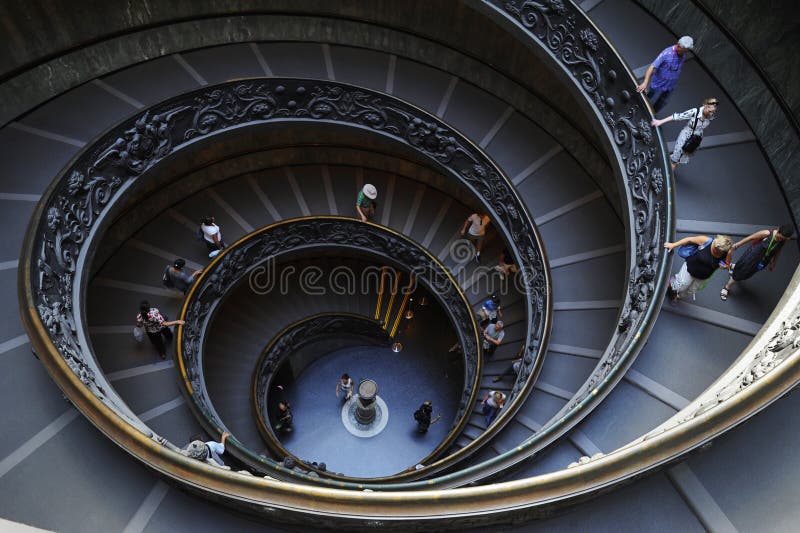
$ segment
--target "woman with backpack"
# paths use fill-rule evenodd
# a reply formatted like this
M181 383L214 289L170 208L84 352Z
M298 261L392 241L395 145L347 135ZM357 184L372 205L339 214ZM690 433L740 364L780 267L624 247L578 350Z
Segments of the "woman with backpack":
M790 224L785 224L774 230L766 229L752 234L732 245L734 250L752 241L751 245L730 268L730 277L727 283L720 292L720 297L723 301L727 300L731 287L738 281L747 280L757 272L767 267L773 271L783 245L794 235L794 227Z
M169 327L175 325L184 325L184 320L166 321L157 308L151 308L148 301L145 300L140 303L140 312L136 318L137 327L144 329L144 330L151 342L158 352L162 360L166 359L166 342L172 342L172 333Z
M665 242L664 246L669 252L678 249L678 254L686 260L680 271L671 277L667 290L667 294L670 300L675 301L682 296L690 294L694 297L695 293L703 289L709 280L718 268L728 268L730 262L732 239L726 235L718 235L713 238L703 235L686 237L676 242Z
M679 164L686 164L699 146L702 140L704 130L715 118L719 99L712 97L704 99L703 106L687 110L681 113L676 113L663 119L653 119L651 123L655 128L674 120L687 120L686 124L679 134L670 158L673 172Z

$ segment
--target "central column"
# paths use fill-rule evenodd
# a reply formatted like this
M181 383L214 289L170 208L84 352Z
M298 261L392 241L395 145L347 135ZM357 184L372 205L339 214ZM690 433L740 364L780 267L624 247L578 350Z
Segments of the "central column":
M358 422L363 425L368 425L374 421L376 414L376 409L375 400L378 388L376 382L368 379L363 381L359 384L355 416Z

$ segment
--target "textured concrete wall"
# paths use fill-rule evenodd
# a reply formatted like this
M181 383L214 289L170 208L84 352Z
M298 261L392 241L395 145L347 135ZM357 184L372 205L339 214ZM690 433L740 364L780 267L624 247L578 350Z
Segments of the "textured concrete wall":
M734 2L727 0L695 0L699 5L703 6L719 24L728 29L739 43L757 62L770 82L785 101L795 117L800 120L800 62L795 52L800 45L800 4L795 0L772 0L768 2L761 0L738 0Z
M780 11L770 13L771 3L754 1L746 2L709 1L709 6L715 6L719 14L726 17L731 29L750 26L741 36L753 44L753 58L766 68L777 72L788 69L795 72L773 87L764 80L749 59L714 21L705 14L693 0L675 0L668 2L657 0L634 0L663 23L676 35L690 34L695 37L695 52L699 60L720 83L735 103L755 134L777 176L796 221L800 221L800 134L795 127L795 121L790 110L783 108L774 90L781 90L781 84L797 80L797 52L784 38L776 43L776 36L796 25L796 15L779 20ZM752 36L764 32L764 36L760 39ZM790 39L800 41L795 32ZM793 91L797 99L796 81ZM776 64L775 55L782 56Z

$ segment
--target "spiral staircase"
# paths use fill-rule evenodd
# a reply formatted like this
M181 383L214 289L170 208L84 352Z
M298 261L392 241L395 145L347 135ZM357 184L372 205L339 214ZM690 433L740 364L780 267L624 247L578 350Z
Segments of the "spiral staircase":
M502 288L505 340L491 359L483 358L477 397L495 389L519 391L514 409L492 429L473 411L449 446L415 476L332 489L336 480L288 473L276 462L245 466L256 473L169 471L166 460L136 461L138 441L123 439L81 415L74 391L53 385L24 327L17 304L7 305L1 328L5 436L0 441L2 519L54 531L305 530L317 528L552 530L791 530L796 521L798 469L793 465L798 433L791 422L797 396L787 395L740 427L728 422L723 435L706 428L677 433L674 455L648 456L676 425L673 416L697 405L751 344L765 341L786 316L798 255L797 245L786 246L775 272L734 288L727 303L719 300L720 273L696 300L661 307L660 292L649 297L657 308L629 362L618 364L620 380L592 381L620 336L620 317L626 315L636 253L616 161L603 139L601 116L566 89L543 57L534 53L509 18L492 18L497 48L531 63L531 72L511 72L477 53L479 42L458 49L427 34L438 25L421 7L417 27L381 25L367 7L345 4L337 14L313 3L221 12L201 6L193 13L134 13L121 24L131 30L85 42L63 56L120 45L113 39L142 39L139 59L109 58L102 69L64 87L39 88L9 104L0 136L6 254L0 265L7 300L26 302L19 283L34 267L21 262L20 248L38 203L52 193L51 182L101 136L165 100L227 82L256 78L336 82L398 99L442 121L488 157L511 183L539 233L551 287L550 329L530 342L532 317L525 289L479 275L478 264L454 252L464 218L485 206L471 192L409 150L390 145L360 132L308 131L290 126L220 140L228 146L263 146L215 158L214 147L200 146L192 167L170 162L181 183L136 191L142 202L115 213L85 270L85 335L101 370L128 412L167 443L180 447L208 424L199 419L185 388L179 359L162 361L131 337L132 320L143 297L173 318L185 314L183 295L161 286L160 273L175 257L185 257L189 268L205 268L210 261L196 235L199 218L212 212L230 244L265 226L300 217L355 216L354 199L364 182L377 185L380 205L374 222L416 242L448 267L476 312L494 284ZM675 174L673 208L677 237L699 233L728 233L738 238L792 219L790 191L782 190L762 146L723 86L706 70L701 53L687 64L669 109L687 109L706 96L717 96L723 104L697 157ZM263 452L250 409L249 388L255 360L270 338L297 319L331 311L373 314L373 297L346 300L303 295L295 288L282 300L260 300L242 291L206 331L205 385L220 417L241 443ZM676 36L631 0L588 1L580 6L635 74ZM523 346L542 351L527 387L498 377ZM335 505L365 487L362 519L343 502L342 513L305 511L306 497ZM498 218L482 253L484 264L493 264L510 239ZM494 17L503 4L468 2L453 9L466 17ZM235 506L230 488L240 476L254 480ZM270 502L270 492L278 483L301 487L288 497ZM191 35L177 45L149 46L170 32ZM577 410L571 406L587 386L599 399ZM677 136L679 124L663 127L664 144ZM765 405L747 404L750 410L735 422L754 416ZM475 39L459 25L452 38ZM553 15L560 2L541 3ZM790 390L788 382L772 383L775 390Z

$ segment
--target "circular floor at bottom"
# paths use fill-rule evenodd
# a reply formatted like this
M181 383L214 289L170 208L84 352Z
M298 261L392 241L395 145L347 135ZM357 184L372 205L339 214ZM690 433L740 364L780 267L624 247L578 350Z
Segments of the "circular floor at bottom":
M332 353L306 368L287 392L287 397L292 404L294 431L281 437L284 446L301 460L325 462L328 470L354 477L378 477L396 474L414 466L431 452L446 436L454 417L463 382L462 364L440 347L427 347L422 343L405 337L403 351L395 354L390 348L370 347L347 348ZM349 373L356 385L363 379L374 379L378 385L378 394L385 402L390 414L385 429L373 437L361 438L349 433L343 424L341 416L342 400L335 397L336 380L345 372ZM434 415L442 413L441 420L431 426L427 434L418 434L412 414L424 400L433 400Z

